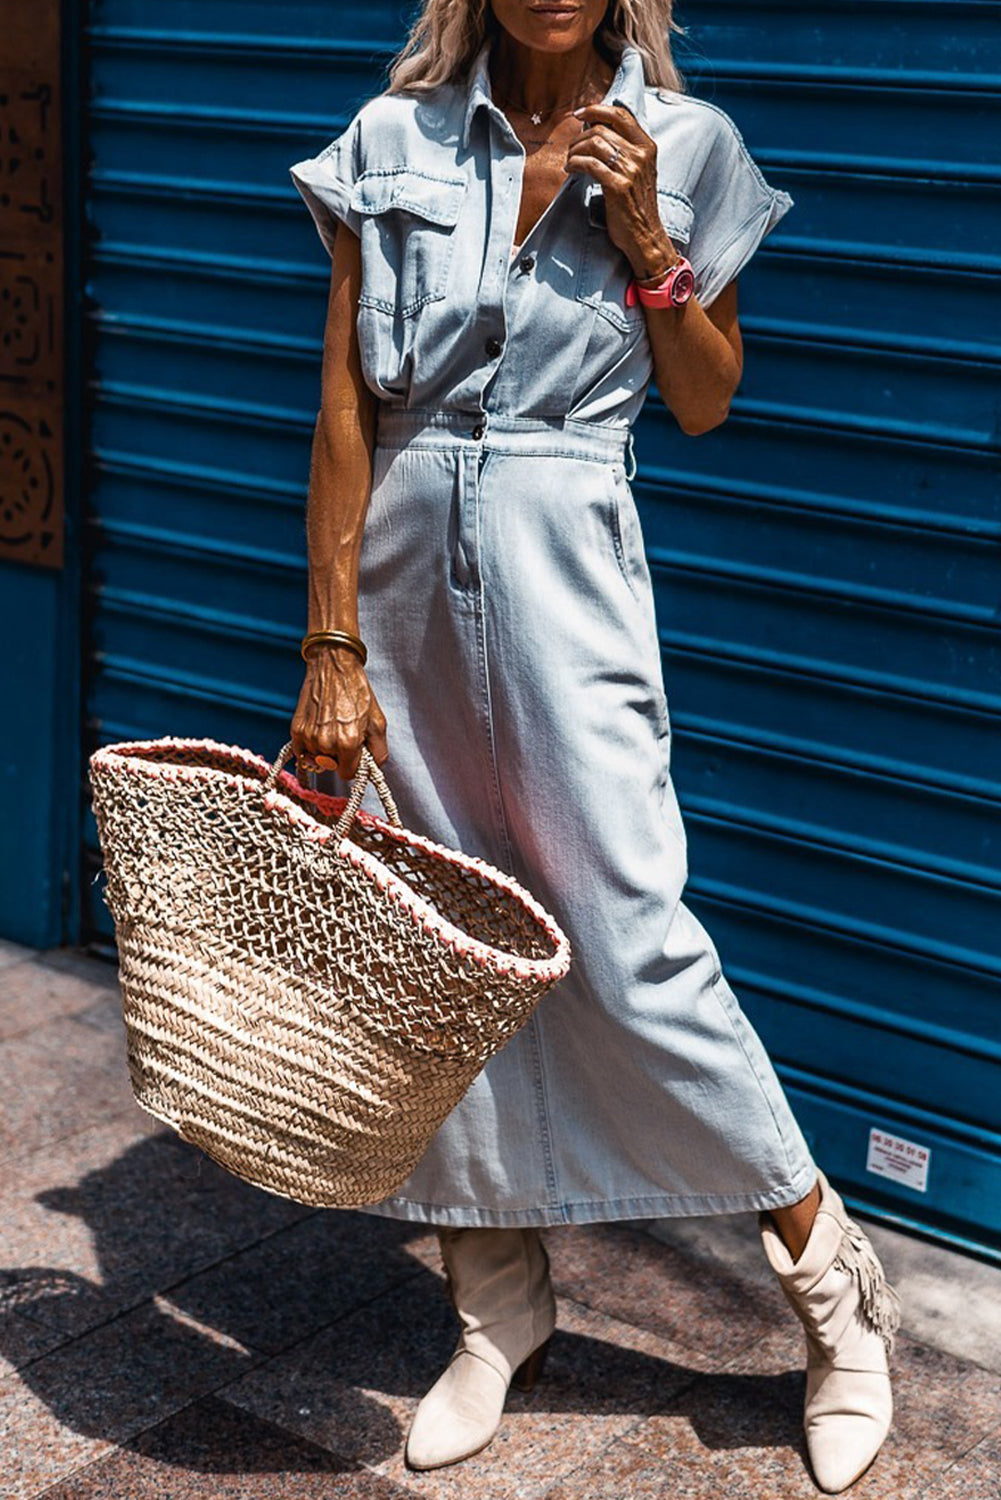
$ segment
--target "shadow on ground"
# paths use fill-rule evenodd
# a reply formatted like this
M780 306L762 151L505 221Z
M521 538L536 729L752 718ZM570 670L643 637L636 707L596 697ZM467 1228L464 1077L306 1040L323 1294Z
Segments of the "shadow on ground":
M99 1277L38 1265L0 1272L0 1310L13 1310L64 1339L55 1353L23 1365L18 1377L67 1429L155 1454L158 1462L204 1472L282 1472L294 1462L300 1472L380 1462L399 1452L404 1436L400 1412L425 1391L449 1357L457 1333L441 1279L426 1261L431 1244L427 1227L354 1212L312 1211L262 1193L228 1174L169 1132L143 1138L106 1167L89 1173L76 1185L48 1190L37 1199L48 1211L83 1219L94 1241ZM708 1449L801 1447L802 1376L799 1370L772 1376L706 1373L577 1332L560 1331L554 1339L546 1376L533 1394L510 1396L510 1409L547 1413L684 1415ZM300 1387L322 1431L328 1404L331 1437L318 1449L284 1429L281 1402L294 1406ZM277 1388L275 1420L247 1418L235 1383L247 1379ZM0 1354L8 1324L0 1317Z

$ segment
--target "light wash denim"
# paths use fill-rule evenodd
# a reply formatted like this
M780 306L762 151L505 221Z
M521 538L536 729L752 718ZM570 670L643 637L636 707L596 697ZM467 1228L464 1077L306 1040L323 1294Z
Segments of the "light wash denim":
M761 1209L795 1202L809 1191L817 1170L766 1052L725 979L713 940L681 898L688 875L686 837L669 768L671 734L648 565L632 490L631 428L653 374L643 308L624 305L630 264L608 238L598 183L572 174L512 259L525 152L490 96L485 46L464 86L444 85L430 96L370 98L328 150L291 170L329 250L338 220L360 234L363 268L357 323L365 381L381 399L359 581L360 630L369 647L369 676L389 721L387 775L406 824L509 870L552 910L574 946L571 973L544 998L529 1024L485 1067L400 1190L370 1211L398 1218L454 1225L536 1225ZM626 104L658 143L659 204L666 228L691 258L703 303L719 293L793 201L766 183L729 117L715 106L645 84L641 54L627 47L605 99ZM371 787L364 805L380 810Z

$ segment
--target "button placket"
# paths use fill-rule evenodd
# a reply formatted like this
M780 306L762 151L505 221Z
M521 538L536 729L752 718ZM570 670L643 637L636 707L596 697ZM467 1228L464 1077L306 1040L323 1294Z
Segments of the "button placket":
M482 328L495 328L498 332L485 334L482 347L490 368L483 368L481 388L478 393L481 407L488 408L495 399L496 384L501 374L500 361L505 351L508 322L507 299L513 266L510 252L520 191L520 179L511 158L523 153L523 149L505 120L502 130L510 137L510 148L490 131L490 165L492 188L488 230L488 248L499 251L495 257L488 253L486 270L481 283L477 320ZM487 433L487 415L483 412L470 434L477 442ZM535 264L535 255L527 257Z
M504 239L508 239L509 247L513 225L509 223L512 194L517 194L515 174L511 170L510 156L521 148L503 115L495 111L512 137L514 151L506 150L502 142L497 142L493 128L488 129L491 187L488 233L488 246L498 252L496 256L488 255L489 270L483 276L479 309L481 324L500 326L502 337L492 334L485 338L483 346L488 361L496 361L503 352L507 326L506 301L510 253L503 254ZM480 393L480 402L486 404L488 389L498 373L495 366L488 373ZM486 434L486 416L474 425L471 434L477 442Z

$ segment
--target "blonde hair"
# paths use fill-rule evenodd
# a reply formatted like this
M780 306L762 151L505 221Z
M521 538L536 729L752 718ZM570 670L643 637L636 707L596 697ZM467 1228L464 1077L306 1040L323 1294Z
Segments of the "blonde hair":
M423 91L463 79L483 43L501 30L488 0L427 0L413 22L406 42L389 67L389 85L386 92ZM686 29L673 20L673 0L608 0L605 14L594 34L594 45L605 60L617 66L624 45L632 45L641 53L647 84L684 92L685 83L672 58L670 33L683 34Z

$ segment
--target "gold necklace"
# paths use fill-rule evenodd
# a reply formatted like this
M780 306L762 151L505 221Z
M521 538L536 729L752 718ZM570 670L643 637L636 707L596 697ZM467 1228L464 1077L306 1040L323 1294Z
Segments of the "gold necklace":
M537 125L560 109L570 105L576 105L578 94L570 99L557 104L548 110L532 112L514 101L503 96L496 96L500 103L509 105L519 112L528 114L533 124ZM585 86L589 87L593 84L594 80L589 80Z

